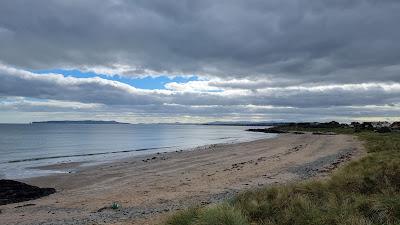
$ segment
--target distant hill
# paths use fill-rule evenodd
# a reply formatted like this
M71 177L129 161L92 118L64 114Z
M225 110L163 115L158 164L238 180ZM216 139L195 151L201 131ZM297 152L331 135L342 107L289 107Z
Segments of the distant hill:
M74 121L70 121L67 120L63 121L46 121L32 122L32 124L130 124L128 123L123 123L115 121L102 121L90 120Z

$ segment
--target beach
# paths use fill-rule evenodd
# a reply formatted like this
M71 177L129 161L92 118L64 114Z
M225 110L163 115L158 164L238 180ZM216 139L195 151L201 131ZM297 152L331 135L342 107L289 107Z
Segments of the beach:
M281 183L285 183L313 177L323 177L342 164L354 158L359 158L364 152L361 142L351 135L314 135L310 133L303 134L281 134L275 138L258 140L249 142L230 144L218 144L199 147L189 151L180 151L155 154L137 157L132 157L110 163L87 167L79 167L78 163L52 165L48 168L74 168L76 172L68 174L59 174L20 180L29 184L41 187L51 187L57 190L55 194L35 200L1 206L0 220L4 224L156 224L162 221L165 216L175 211L195 205L204 205L220 202L243 190ZM120 204L122 208L115 210L109 208L113 202Z

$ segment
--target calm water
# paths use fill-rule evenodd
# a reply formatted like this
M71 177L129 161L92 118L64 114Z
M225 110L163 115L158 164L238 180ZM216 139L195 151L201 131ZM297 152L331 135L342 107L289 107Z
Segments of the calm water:
M0 178L23 178L46 175L50 173L61 173L70 172L66 170L42 170L31 168L63 162L87 162L83 165L89 165L111 161L133 156L159 152L173 151L211 144L222 143L241 142L264 138L275 137L271 134L248 132L244 131L249 127L237 126L214 126L192 125L125 125L121 124L113 125L84 125L62 124L42 124L12 125L0 124Z

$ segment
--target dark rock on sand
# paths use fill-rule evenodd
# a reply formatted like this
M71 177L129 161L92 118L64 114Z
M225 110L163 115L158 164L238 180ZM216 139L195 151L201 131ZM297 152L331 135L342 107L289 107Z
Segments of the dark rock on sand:
M0 182L0 205L2 205L32 200L52 194L57 191L53 188L42 188L30 185L17 181L1 179Z

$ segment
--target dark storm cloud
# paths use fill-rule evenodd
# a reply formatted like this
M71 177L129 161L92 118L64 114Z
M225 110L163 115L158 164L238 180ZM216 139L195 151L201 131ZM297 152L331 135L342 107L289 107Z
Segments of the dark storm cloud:
M121 0L107 1L93 0L43 1L4 0L0 2L0 61L27 69L38 68L43 69L64 67L83 68L107 67L117 69L119 65L127 66L122 73L133 75L147 72L167 74L205 74L222 77L251 77L257 79L265 76L293 80L297 83L315 82L354 83L373 81L400 81L400 44L400 29L397 29L400 18L400 1L356 0L352 1L338 0L326 1L310 0L284 1L280 0L264 1L147 1L125 1Z

